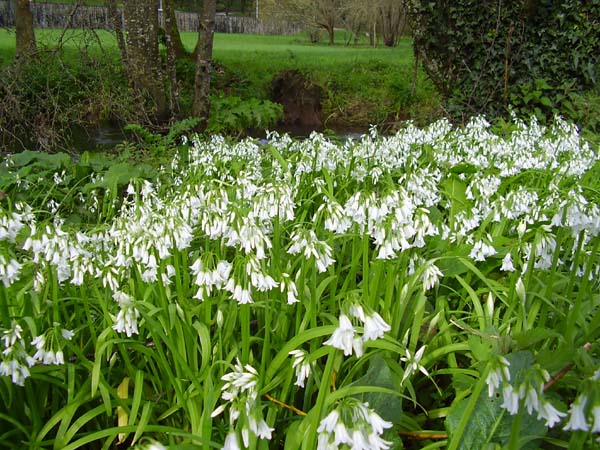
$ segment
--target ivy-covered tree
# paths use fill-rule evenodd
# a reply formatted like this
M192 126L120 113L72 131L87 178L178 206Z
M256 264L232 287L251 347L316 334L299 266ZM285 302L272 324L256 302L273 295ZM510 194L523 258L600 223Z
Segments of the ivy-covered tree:
M600 68L600 0L523 0L509 1L487 0L412 0L410 4L416 56L423 64L428 74L448 101L448 108L451 113L466 115L484 113L495 115L504 113L512 102L519 102L540 115L561 109L566 92L592 88L597 85Z

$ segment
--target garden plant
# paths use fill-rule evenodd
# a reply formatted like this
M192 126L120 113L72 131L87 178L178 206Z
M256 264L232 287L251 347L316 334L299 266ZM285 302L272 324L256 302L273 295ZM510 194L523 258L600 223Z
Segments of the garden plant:
M304 141L272 133L266 143L193 136L178 145L171 161L158 168L84 153L77 162L65 154L50 155L27 152L8 157L0 168L0 447L40 449L117 448L336 449L421 448L476 449L595 448L600 430L600 380L598 336L600 332L599 257L599 150L582 139L575 127L559 119L546 126L514 119L500 129L477 117L459 129L443 119L423 129L410 124L390 137L379 136L375 129L357 141L337 142L315 133Z

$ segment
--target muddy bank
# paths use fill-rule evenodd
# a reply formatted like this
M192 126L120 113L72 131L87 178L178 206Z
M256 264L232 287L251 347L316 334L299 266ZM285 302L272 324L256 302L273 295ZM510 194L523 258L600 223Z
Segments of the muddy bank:
M271 86L271 100L282 105L284 112L283 126L288 126L306 128L321 129L324 123L323 114L322 101L325 95L324 89L310 81L298 70L286 70L275 77Z

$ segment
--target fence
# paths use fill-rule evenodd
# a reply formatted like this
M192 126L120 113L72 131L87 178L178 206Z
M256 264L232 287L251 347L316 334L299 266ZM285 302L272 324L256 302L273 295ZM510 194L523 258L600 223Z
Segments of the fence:
M99 6L80 6L76 8L72 5L63 4L31 3L31 8L35 27L42 28L78 28L113 29L112 20L108 12L108 8ZM297 34L302 29L296 25L288 23L265 21L261 21L251 17L244 17L232 16L217 14L215 24L215 32L229 33L277 35ZM197 32L199 24L198 14L178 11L176 15L179 31ZM13 1L1 0L0 5L0 26L14 26L15 18ZM159 11L159 22L163 23L162 11ZM120 11L121 19L123 24L122 10Z

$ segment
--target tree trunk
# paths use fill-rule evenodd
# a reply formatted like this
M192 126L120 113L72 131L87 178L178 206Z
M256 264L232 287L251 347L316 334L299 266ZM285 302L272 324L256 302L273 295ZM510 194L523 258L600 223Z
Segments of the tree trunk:
M329 26L328 24L327 30L329 37L329 45L333 46L335 43L334 38L335 40L335 35L333 23L332 22Z
M182 58L188 56L183 45L177 23L174 0L164 0L163 4L164 6L165 28L165 33L167 41L167 45L169 45L169 38L176 58Z
M14 0L16 13L16 51L15 55L17 59L29 56L36 51L36 43L33 24L33 16L30 7L30 0Z
M144 103L149 102L145 106L155 110L150 115L152 119L164 120L167 116L167 105L158 46L158 3L153 0L127 0L124 4L124 12L127 35L127 41L128 71L131 83L137 93L144 99Z
M172 116L176 116L179 111L179 91L176 73L175 60L185 54L177 26L173 0L165 0L164 6L165 28L165 33L167 52L166 65L170 87L169 104L169 110Z
M216 5L216 0L204 0L200 18L200 31L198 43L197 65L195 79L195 92L193 108L193 114L201 120L198 126L200 131L205 130L208 123L208 119L210 112L210 90L212 66L212 57L213 39L215 23Z
M105 3L108 10L109 15L113 25L113 28L121 55L124 66L128 69L129 65L128 63L127 50L125 39L123 34L122 25L122 15L118 9L116 0L106 0Z

